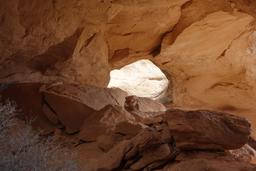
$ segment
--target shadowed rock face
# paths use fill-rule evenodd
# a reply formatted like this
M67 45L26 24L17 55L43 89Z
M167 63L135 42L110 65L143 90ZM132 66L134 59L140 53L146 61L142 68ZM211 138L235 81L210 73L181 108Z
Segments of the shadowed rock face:
M172 110L168 110L165 116L171 133L176 141L178 147L182 149L210 149L222 150L225 149L234 149L239 148L247 142L249 138L250 134L250 125L247 120L243 119L239 117L223 113L214 112L210 111L192 111Z
M149 170L161 168L163 170L203 170L207 169L220 170L256 170L246 161L238 160L234 155L245 152L244 147L227 155L227 150L240 148L247 143L255 148L256 122L256 83L256 31L255 26L256 2L252 0L67 0L8 0L2 1L0 7L0 93L3 98L16 101L26 115L22 115L24 120L33 118L33 126L42 128L49 133L61 129L66 136L71 134L82 149L90 142L100 151L92 165L95 170ZM173 103L168 106L179 108L167 110L163 105L149 99L131 96L119 89L107 89L110 77L110 70L122 67L140 59L149 59L164 72L172 84L166 90L173 99ZM81 162L87 163L86 157L82 157ZM81 156L84 151L77 151ZM229 115L229 111L237 116ZM247 117L242 118L236 115Z
M250 124L246 119L226 113L203 110L188 111L175 109L164 110L163 106L157 102L152 100L128 95L120 89L113 89L101 88L90 86L80 86L72 84L66 84L57 83L53 84L15 84L7 86L0 91L4 98L9 98L17 102L18 107L23 110L23 115L29 117L31 112L37 120L33 120L33 124L41 128L47 129L48 133L61 135L61 142L65 141L79 156L78 160L84 163L86 169L91 170L122 170L131 169L131 170L185 168L191 163L195 169L199 168L212 167L220 170L220 168L233 168L229 165L234 165L234 169L254 169L255 167L250 164L252 155L249 151L244 148L236 150L248 143L253 144L249 141L250 131ZM246 160L237 155L246 154ZM82 150L92 147L94 148L86 151ZM228 150L233 150L231 155Z
M152 51L160 44L162 35L173 28L178 21L180 16L181 6L189 0L155 0L143 1L139 0L133 1L121 0L121 1L69 0L64 3L59 0L54 1L50 0L40 0L32 3L28 0L9 0L11 1L1 3L0 11L0 26L1 30L0 37L1 38L0 49L1 74L0 76L1 82L8 81L40 81L44 80L49 82L48 76L57 76L69 81L105 87L109 80L110 63L114 63L124 58L138 54L148 54Z
M178 171L182 170L199 171L207 170L222 171L230 171L228 170L237 171L244 170L248 171L252 171L256 169L255 166L251 165L247 165L246 162L240 162L231 157L229 154L220 154L222 153L217 154L201 152L196 154L192 152L193 153L186 153L182 154L177 158L175 163L167 166L162 170L167 171Z

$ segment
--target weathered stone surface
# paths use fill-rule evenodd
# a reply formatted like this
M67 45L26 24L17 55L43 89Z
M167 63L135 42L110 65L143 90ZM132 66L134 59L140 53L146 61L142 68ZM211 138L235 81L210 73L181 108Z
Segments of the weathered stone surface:
M245 161L244 162L256 164L256 152L250 145L246 144L244 146L239 149L233 150L228 151L235 157L233 158L235 158L241 161Z
M97 137L97 141L98 147L99 148L103 151L106 152L110 150L116 143L116 141L117 141L115 137L111 135L101 135Z
M58 116L54 112L48 105L44 104L42 107L43 112L46 117L54 124L58 124L59 122Z
M95 110L99 110L108 105L109 104L113 105L124 106L125 100L126 95L127 97L127 93L117 88L108 89L106 88L100 88L93 86L81 86L73 84L57 83L56 84L52 84L41 88L41 91L50 94L65 97L70 99L74 101L81 102L79 103L85 104Z
M192 111L172 110L168 110L165 115L165 120L167 121L170 132L173 136L177 144L180 149L186 149L190 150L194 149L209 150L217 150L236 149L242 147L246 142L247 144L250 134L250 123L246 120L237 116L232 115L224 113L213 112L209 111Z
M192 171L203 171L207 170L222 171L242 171L240 170L249 171L254 171L256 168L256 166L254 165L249 164L249 163L237 160L234 157L224 153L215 154L217 153L197 152L199 153L193 153L189 154L189 153L182 154L176 159L177 163L170 164L163 169L163 171L183 171L187 170Z
M132 55L145 54L149 54L160 44L162 35L172 29L174 25L178 22L180 16L181 6L189 0L153 0L145 1L139 0L133 1L129 0L113 1L109 0L105 1L85 0L68 0L64 3L59 0L55 1L49 0L39 0L32 3L28 0L12 0L1 2L0 13L0 54L1 58L0 77L2 82L9 81L41 81L42 77L47 76L56 76L64 79L63 80L104 87L109 82L109 64Z
M164 36L161 46L161 51L162 51L166 48L173 43L179 34L183 32L183 30L190 26L192 24L200 20L201 20L208 15L215 12L220 11L232 12L233 8L232 10L231 4L229 1L225 0L217 0L211 1L213 0L192 0L194 1L189 1L184 5L183 6L181 12L181 16L178 23L175 26L172 31Z
M160 113L166 111L166 107L162 104L158 102L148 98L139 97L135 96L127 96L126 98L125 105L124 105L126 110L129 111L138 111L146 113L147 112L158 112Z
M84 85L88 84L100 87L106 87L109 81L109 77L110 69L108 63L108 46L105 41L103 33L96 32L94 33L88 34L88 30L84 30L79 39L78 40L75 50L74 50L72 58L62 65L59 65L59 74L62 76L75 81Z
M147 149L140 155L142 155L141 159L140 159L129 167L133 170L140 170L148 166L157 161L162 161L168 159L172 152L170 149L168 144L164 144L154 148L155 147Z
M41 92L43 93L45 101L57 116L58 120L64 125L69 133L73 133L79 131L80 129L84 130L80 133L87 138L80 138L86 141L95 141L98 136L103 134L107 131L106 126L110 129L114 129L115 125L120 122L127 121L130 116L132 121L131 115L123 109L126 93L118 89L106 89L89 86L80 86L69 84L65 84L58 83L54 84L41 87ZM100 126L100 122L104 124ZM116 107L109 106L111 105L116 106Z
M141 131L138 135L133 138L129 140L125 140L121 142L104 155L99 158L97 167L96 165L94 169L98 171L105 170L111 170L115 169L120 170L126 169L137 170L141 170L148 167L151 167L151 169L157 168L157 166L161 166L162 162L164 163L170 160L175 158L178 153L173 145L173 139L170 138L165 140L162 136L163 132L154 130L148 130L146 129Z
M145 1L139 0L134 1L130 0L126 1L120 1L114 2L109 11L108 16L107 30L106 33L107 39L110 49L110 54L112 58L111 62L114 62L121 58L126 57L130 55L137 55L138 53L149 52L153 51L161 41L161 36L166 32L172 29L174 25L178 22L180 15L181 6L189 0L162 0L158 1L154 0Z
M125 131L126 129L128 130L133 127L132 124L137 124L137 123L134 117L129 113L123 109L119 106L114 106L108 105L99 111L95 111L95 112L90 114L89 118L84 119L83 123L80 129L79 138L84 141L96 141L99 136L107 134L119 133L128 134L129 136L129 131ZM123 122L127 123L126 126L128 126L124 129L118 125L122 124ZM136 128L135 131L135 135L137 131L138 132ZM141 127L140 125L139 128Z
M255 80L254 76L255 50L255 36L253 23L255 18L244 13L237 12L231 13L223 12L219 11L211 14L199 21L194 23L185 29L177 38L174 43L161 52L161 54L156 58L156 62L165 70L172 75L173 87L173 105L184 108L201 109L203 108L231 112L240 116L244 116L253 123L256 123L253 111L255 110Z
M93 113L96 111L92 108L91 108L85 104L82 103L66 97L64 97L60 95L52 94L45 92L44 93L44 97L45 101L49 104L56 114L61 123L66 127L67 132L72 133L79 131L85 119L91 115L91 113Z
M245 12L255 17L256 17L256 13L255 9L256 5L256 2L251 0L233 0L230 2L233 2L234 6L237 10L240 10Z
M249 139L248 143L255 151L256 149L256 139L254 137L250 136Z
M247 163L253 150L243 144L248 143L253 146L255 142L251 139L247 143L250 132L250 125L246 120L223 113L208 111L192 111L170 110L165 114L165 107L148 99L134 97L126 99L127 94L119 89L102 89L85 85L89 84L99 87L106 87L109 80L109 71L114 68L118 68L139 59L150 59L165 71L166 75L175 84L168 87L169 94L173 93L174 106L190 109L200 109L205 108L217 111L224 111L245 116L252 121L252 125L256 124L255 110L256 92L255 66L256 46L255 17L255 1L249 0L66 0L64 4L62 0L10 0L0 2L0 83L16 83L11 85L0 86L0 93L4 100L8 98L15 101L23 110L25 119L33 119L33 126L46 129L51 132L61 123L67 133L80 133L72 136L77 138L76 145L82 140L88 143L79 144L75 150L81 150L80 157L86 171L91 169L85 162L92 160L98 170L153 170L169 163L165 170L189 170L193 171L214 170L226 171L235 170L256 170L256 168ZM176 157L178 153L175 144L182 150L193 150L192 155L187 154ZM222 150L240 148L232 151L233 156L221 154L211 150ZM40 88L42 83L53 83L60 83ZM28 81L32 84L15 84ZM255 137L256 130L254 125L252 129ZM206 150L202 156L200 150ZM83 155L85 151L89 151L87 155Z

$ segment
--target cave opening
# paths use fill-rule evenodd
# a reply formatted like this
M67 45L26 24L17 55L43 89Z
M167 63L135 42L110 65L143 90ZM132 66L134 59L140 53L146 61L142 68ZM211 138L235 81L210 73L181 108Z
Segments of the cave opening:
M167 97L167 93L168 89L169 81L166 76L154 63L147 59L142 59L127 65L119 69L115 69L111 71L110 76L110 81L108 85L108 87L116 87L121 89L125 91L130 95L135 95L141 97L145 97L162 102L164 102Z

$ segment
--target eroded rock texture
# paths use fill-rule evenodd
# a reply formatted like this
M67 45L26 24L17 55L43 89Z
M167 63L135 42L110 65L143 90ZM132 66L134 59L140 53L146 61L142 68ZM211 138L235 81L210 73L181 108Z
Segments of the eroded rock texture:
M54 82L58 81L86 85L94 85L100 87L106 87L109 82L109 74L111 69L118 68L140 59L150 59L164 71L171 84L168 90L175 106L194 108L208 108L236 113L240 115L244 115L254 123L256 122L253 112L255 108L255 71L254 67L255 61L255 25L256 5L254 1L248 0L147 0L68 0L64 3L59 0L40 0L33 2L26 0L1 1L0 14L0 82Z
M82 168L90 171L113 170L148 170L180 168L185 169L191 163L194 165L195 169L211 167L221 171L222 168L231 168L248 170L256 168L249 163L255 158L253 149L248 145L244 146L246 143L254 145L249 138L251 131L250 124L246 119L226 113L202 110L189 111L174 109L165 111L164 106L155 101L149 99L132 96L126 96L127 94L121 90L115 89L100 88L91 86L80 86L72 84L62 84L14 84L1 90L0 92L4 99L8 98L15 101L20 111L19 116L26 119L33 118L32 124L44 130L43 134L48 136L53 135L58 136L59 140L62 144L68 145L78 156ZM204 155L200 156L203 151Z
M255 75L254 71L255 55L255 33L254 18L247 14L238 12L230 13L219 11L208 15L203 19L194 23L185 29L177 38L173 44L164 49L156 59L157 63L170 73L173 78L173 96L175 105L184 107L207 108L228 111L241 114L242 113L250 119L255 122L255 117L251 113L255 108Z
M141 54L148 54L152 51L160 44L162 35L173 28L178 21L180 16L181 6L189 0L162 0L158 1L154 0L146 1L139 0L133 1L128 0L114 1L110 0L104 1L96 0L69 0L64 2L57 0L38 1L32 2L28 0L12 0L1 2L1 11L0 15L1 21L1 42L0 46L1 62L1 81L47 81L58 79L50 76L57 76L67 81L75 82L99 86L106 86L109 80L110 63L121 60L123 58Z

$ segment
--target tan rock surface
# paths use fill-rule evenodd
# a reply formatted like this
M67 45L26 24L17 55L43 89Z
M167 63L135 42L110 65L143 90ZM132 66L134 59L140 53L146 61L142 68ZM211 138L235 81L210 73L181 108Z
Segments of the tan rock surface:
M148 98L133 96L128 96L124 99L126 99L125 104L125 109L128 111L138 111L146 113L147 112L152 112L150 113L158 112L160 113L166 111L166 107L162 104L158 102Z
M256 109L256 77L255 62L256 56L255 1L251 0L64 0L7 0L2 0L0 7L0 95L5 99L14 100L21 109L21 118L29 121L33 119L32 126L46 130L45 135L57 134L61 135L60 141L64 144L72 139L73 150L79 154L79 164L86 170L153 170L157 168L163 171L187 170L192 171L215 170L224 171L237 170L255 171L255 167L248 162L254 162L255 151L248 144L255 149L256 121L255 113ZM169 105L182 109L165 111L165 107L151 100L137 97L126 98L128 94L119 89L105 89L109 81L109 73L111 69L117 69L139 59L149 59L164 71L170 83L167 91L174 103ZM226 112L246 117L252 124L252 136L249 122L242 118L227 114ZM231 155L226 152L232 148Z
M162 50L172 44L182 31L194 23L201 20L208 15L215 12L220 11L232 12L233 8L232 10L231 3L227 0L213 0L215 1L209 0L192 0L194 1L189 1L185 4L183 5L179 22L176 24L172 31L164 36L162 43Z
M108 14L107 32L106 33L107 39L110 49L110 56L112 56L112 61L119 61L117 60L137 53L146 52L151 52L160 43L162 34L172 29L172 28L178 21L180 16L181 6L189 0L162 0L158 1L154 0L145 1L139 0L134 1L130 0L124 1L118 1L113 3Z
M173 94L174 106L185 108L205 108L230 112L247 117L251 122L256 123L255 117L253 113L255 109L255 92L254 63L255 36L253 24L254 18L246 14L237 12L231 14L219 11L211 14L202 20L193 24L187 28L180 34L172 45L162 51L161 55L156 58L156 62L165 70L170 73L173 79Z
M189 0L153 0L145 1L141 0L129 1L125 0L117 1L108 0L106 1L84 0L68 0L64 3L59 0L54 1L50 0L39 0L32 3L28 0L11 0L1 2L0 13L0 61L1 65L0 70L0 78L1 82L12 81L41 81L42 76L57 76L67 81L71 81L86 84L105 87L109 80L109 63L113 63L118 60L135 54L148 54L152 51L160 44L162 35L173 28L178 21L180 16L181 6ZM23 76L31 76L29 79Z

